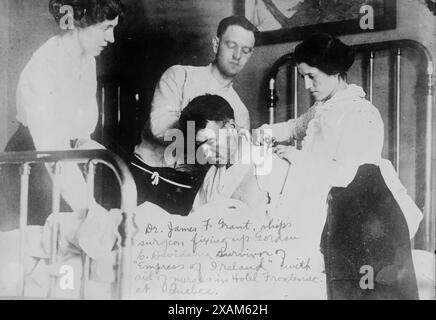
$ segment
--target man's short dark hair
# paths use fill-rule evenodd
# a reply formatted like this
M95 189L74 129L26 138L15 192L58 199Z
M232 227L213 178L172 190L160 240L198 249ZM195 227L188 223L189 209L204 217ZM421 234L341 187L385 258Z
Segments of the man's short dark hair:
M247 30L252 32L256 36L257 32L258 34L258 29L246 18L242 16L238 16L236 15L234 16L230 16L225 18L221 20L218 26L217 33L217 37L220 38L225 32L229 26L236 25L241 27Z
M225 122L234 119L234 111L228 102L222 96L206 94L195 98L182 110L179 122L179 127L186 136L188 123L190 121L195 123L195 132L205 128L208 121L221 121Z
M217 121L225 123L234 119L234 111L230 105L222 96L207 94L194 98L182 111L179 120L179 129L183 132L185 139L185 151L186 149L185 157L187 157L190 150L187 145L196 141L189 141L190 138L195 138L198 131L204 129L207 125L208 121ZM193 121L195 128L194 137L188 136L188 124L191 125ZM196 160L195 154L194 157Z

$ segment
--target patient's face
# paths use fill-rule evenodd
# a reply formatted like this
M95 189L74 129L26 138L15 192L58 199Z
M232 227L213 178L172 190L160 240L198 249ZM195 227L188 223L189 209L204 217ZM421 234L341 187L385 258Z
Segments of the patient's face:
M199 130L196 135L197 157L200 163L208 163L218 165L227 165L236 161L238 134L233 120L225 123L221 121L209 121L204 129Z

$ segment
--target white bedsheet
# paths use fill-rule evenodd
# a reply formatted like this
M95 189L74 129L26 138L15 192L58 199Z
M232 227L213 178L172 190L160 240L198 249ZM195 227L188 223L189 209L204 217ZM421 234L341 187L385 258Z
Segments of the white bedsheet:
M131 299L326 299L322 255L315 250L309 251L305 246L305 237L293 229L292 221L278 218L260 218L252 214L248 207L236 200L227 203L223 202L210 204L188 217L172 216L160 208L150 203L145 203L136 210L136 222L138 229L133 248ZM26 248L24 266L18 264L19 234L17 230L0 233L0 296L16 296L20 269L24 267L26 278L25 295L29 297L47 297L49 278L53 276L57 279L55 297L75 299L80 298L80 288L83 266L81 243L95 258L91 262L90 280L87 285L86 298L114 299L115 269L115 252L111 250L116 240L116 227L121 219L119 213L114 211L110 214L90 216L89 222L76 213L59 213L60 231L59 253L55 264L49 264L50 219L45 227L29 226L26 230ZM435 299L435 255L429 252L414 249L413 256L421 299ZM59 286L65 275L62 271L63 265L74 269L74 288L63 289ZM93 228L97 223L98 229Z

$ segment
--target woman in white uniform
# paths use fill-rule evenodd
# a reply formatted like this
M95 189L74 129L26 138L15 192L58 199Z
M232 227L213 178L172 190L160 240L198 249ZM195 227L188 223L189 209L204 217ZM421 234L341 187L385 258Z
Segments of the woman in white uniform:
M97 81L96 76L96 58L106 46L114 42L114 30L118 23L123 9L120 0L50 0L49 9L56 21L65 32L50 39L33 54L20 76L16 93L18 129L7 145L5 151L27 151L36 150L41 151L103 148L99 144L91 140L90 136L95 129L98 119L98 108L96 98ZM29 207L29 224L43 224L51 209L51 180L45 167L41 166L32 166L30 184ZM10 229L18 226L19 180L18 167L10 166L2 171L0 204L1 212L0 228ZM61 170L61 193L67 204L76 212L87 207L83 175L77 166L64 164Z
M332 36L325 34L318 34L310 37L296 47L294 57L298 70L315 102L306 114L296 120L260 127L272 129L273 140L283 141L300 136L304 132L304 138L301 151L291 146L280 145L275 148L276 153L290 162L289 175L284 189L285 193L279 212L294 215L295 227L311 240L307 241L308 250L315 250L321 241L327 279L328 299L417 299L417 287L411 256L410 235L415 233L422 215L408 196L404 188L389 165L381 158L384 130L383 122L378 110L367 100L361 87L346 82L346 73L354 61L354 54L351 48ZM366 290L362 285L361 267L372 269L374 286Z

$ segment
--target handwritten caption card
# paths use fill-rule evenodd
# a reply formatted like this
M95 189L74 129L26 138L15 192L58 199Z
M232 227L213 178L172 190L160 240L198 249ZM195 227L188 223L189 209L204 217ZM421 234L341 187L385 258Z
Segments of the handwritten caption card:
M154 206L145 206L137 215L138 233L135 238L133 257L132 278L132 298L137 299L324 299L326 294L322 257L318 249L308 248L306 239L296 228L290 218L272 218L262 221L245 213L228 211L219 212L215 210L199 215L185 217L171 216Z

